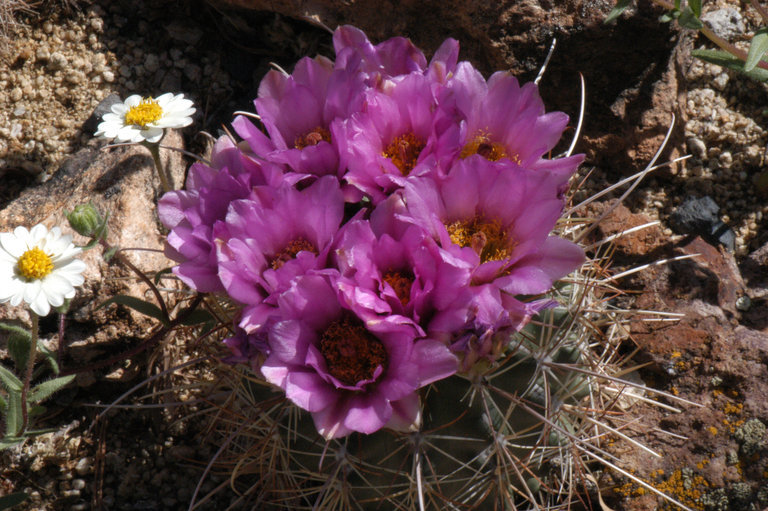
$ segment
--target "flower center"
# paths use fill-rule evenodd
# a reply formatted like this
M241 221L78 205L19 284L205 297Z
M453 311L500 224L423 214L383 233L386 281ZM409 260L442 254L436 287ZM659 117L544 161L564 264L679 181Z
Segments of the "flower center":
M17 270L26 280L39 280L47 276L53 271L54 265L49 255L39 248L35 247L24 252L17 262Z
M403 306L405 306L409 303L411 288L414 281L414 276L410 272L394 271L390 270L384 274L383 279L386 282L391 286Z
M302 149L308 146L313 146L318 144L322 141L330 143L331 141L331 133L326 129L320 126L319 126L305 134L296 138L294 142L294 148L298 149Z
M420 153L425 147L426 143L411 132L395 137L382 153L383 156L390 158L394 165L401 171L402 175L407 176L415 166Z
M474 138L464 146L460 155L460 159L464 159L474 154L478 154L489 161L497 161L503 158L508 158L516 163L520 163L519 157L516 154L511 156L507 155L505 147L500 143L492 141L489 134L486 132L481 131L476 134Z
M125 123L129 125L135 125L145 129L148 124L158 121L162 117L163 113L162 107L153 99L151 98L145 98L137 105L130 107L125 116Z
M295 258L298 253L302 251L307 251L317 255L317 252L312 243L301 237L299 237L289 242L285 248L277 254L275 256L270 263L270 265L273 270L277 270L283 266L287 262Z
M346 385L355 385L359 382L373 379L374 373L379 366L386 370L388 359L386 350L383 344L368 331L360 320L349 316L345 316L329 325L322 335L319 348L324 358L330 374Z
M497 218L489 221L480 216L476 216L470 220L456 221L446 225L451 241L462 247L471 247L480 257L482 263L506 259L511 255L514 245L508 237L507 231Z

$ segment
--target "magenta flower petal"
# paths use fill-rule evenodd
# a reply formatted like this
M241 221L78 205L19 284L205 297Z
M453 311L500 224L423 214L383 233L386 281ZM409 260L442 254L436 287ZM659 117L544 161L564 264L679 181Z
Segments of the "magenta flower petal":
M371 433L384 427L393 415L392 403L406 398L428 382L451 375L450 364L456 370L456 359L442 343L416 337L418 330L407 319L393 316L365 323L335 289L334 283L338 278L329 273L315 272L295 278L290 289L280 295L279 301L282 320L268 327L269 354L262 366L262 373L268 381L281 387L294 404L311 412L318 430L327 438L342 436L352 432ZM398 414L397 424L407 419ZM427 367L426 358L433 360L433 365Z

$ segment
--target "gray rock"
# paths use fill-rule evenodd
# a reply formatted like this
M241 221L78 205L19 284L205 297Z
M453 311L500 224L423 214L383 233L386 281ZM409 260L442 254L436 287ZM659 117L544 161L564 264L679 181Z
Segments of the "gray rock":
M718 215L719 207L711 197L705 196L700 198L694 197L687 197L682 205L673 212L670 218L671 228L679 234L698 235L712 244L723 244L729 251L734 251L735 241L735 235L728 225L722 222Z
M744 22L741 15L738 10L728 7L709 12L701 16L701 20L707 24L719 36L727 40L729 40L744 33L746 29Z
M82 131L85 133L93 134L97 129L103 115L110 112L113 105L122 102L121 98L116 94L110 94L97 105L93 112L86 121L82 124Z

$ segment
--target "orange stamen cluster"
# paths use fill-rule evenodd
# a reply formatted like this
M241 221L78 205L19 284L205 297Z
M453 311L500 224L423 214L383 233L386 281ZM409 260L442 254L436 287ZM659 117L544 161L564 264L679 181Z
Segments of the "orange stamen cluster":
M289 242L287 246L281 251L271 260L270 265L272 269L276 270L283 266L287 262L294 259L300 251L307 251L317 255L317 251L312 243L301 237L299 237Z
M407 176L415 166L418 160L419 155L426 145L424 141L412 133L408 132L396 137L392 141L381 154L390 159L393 163L400 171L403 176Z
M390 271L384 273L383 280L391 286L403 306L405 306L409 303L411 288L415 279L412 273L400 271Z
M450 238L453 243L462 247L470 247L479 255L482 262L502 260L511 256L514 245L508 237L508 232L498 219L487 220L480 216L476 216L472 219L455 221L446 225Z
M388 358L384 345L368 331L360 320L349 316L345 316L338 320L331 323L321 336L319 348L325 360L329 373L344 384L350 386L373 378L376 368L381 367L386 370Z
M501 143L493 141L487 132L480 131L465 145L460 154L460 158L464 159L474 154L477 154L490 161L497 161L504 158L507 158L519 164L520 162L519 158L516 154L508 155L505 147Z

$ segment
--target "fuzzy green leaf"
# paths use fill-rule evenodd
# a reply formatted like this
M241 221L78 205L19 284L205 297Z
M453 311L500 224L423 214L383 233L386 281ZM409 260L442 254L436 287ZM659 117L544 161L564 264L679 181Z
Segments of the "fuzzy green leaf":
M28 396L28 401L32 403L39 403L46 399L54 393L70 383L75 377L75 375L68 375L43 382L35 386L30 392Z
M25 337L14 333L14 334L9 335L7 347L8 347L8 351L14 363L17 368L22 368L26 367L30 349L31 340L29 336Z
M746 72L752 71L760 61L768 50L768 27L763 27L756 32L751 42L746 61L743 70Z
M1 395L0 396L0 413L6 413L7 407L8 407L8 403L6 399Z
M110 247L110 248L104 251L102 255L103 258L105 262L109 262L116 254L118 250L118 247Z
M689 0L688 4L690 8L696 17L698 18L701 16L702 12L702 1L700 0Z
M123 295L117 295L101 303L97 309L101 308L113 303L127 306L144 315L157 319L165 325L167 321L159 307L149 302L131 296Z
M25 439L18 437L11 437L7 436L0 439L0 451L13 447L21 443ZM4 509L0 505L0 510Z
M23 383L8 369L1 365L0 366L0 380L9 392L13 393L14 392L20 393L23 387Z
M631 0L617 0L617 5L613 8L604 21L605 25L606 24L610 23L619 17L628 7L631 3Z
M689 5L683 10L682 10L677 20L679 24L683 27L695 30L701 29L704 25L698 18L693 11Z
M692 55L705 61L742 72L747 76L757 81L764 82L768 81L768 70L758 67L746 72L744 66L744 62L731 54L721 50L693 50Z
M38 341L37 348L39 353L43 355L44 359L48 362L54 374L59 374L59 368L56 354L45 346L42 341Z
M29 343L32 335L24 328L12 324L4 323L0 323L0 331L7 332L8 336L7 346L9 354L13 360L16 367L19 368L25 367L29 352Z
M26 329L10 323L0 322L0 330L8 332L12 335L18 335L23 336L27 338L31 338L31 334Z
M8 409L5 417L6 429L5 437L15 437L19 435L21 431L23 422L22 414L21 393L10 393L8 397Z
M27 499L27 495L23 492L15 492L17 493L10 494L6 496L0 497L0 511L5 510L22 503Z

